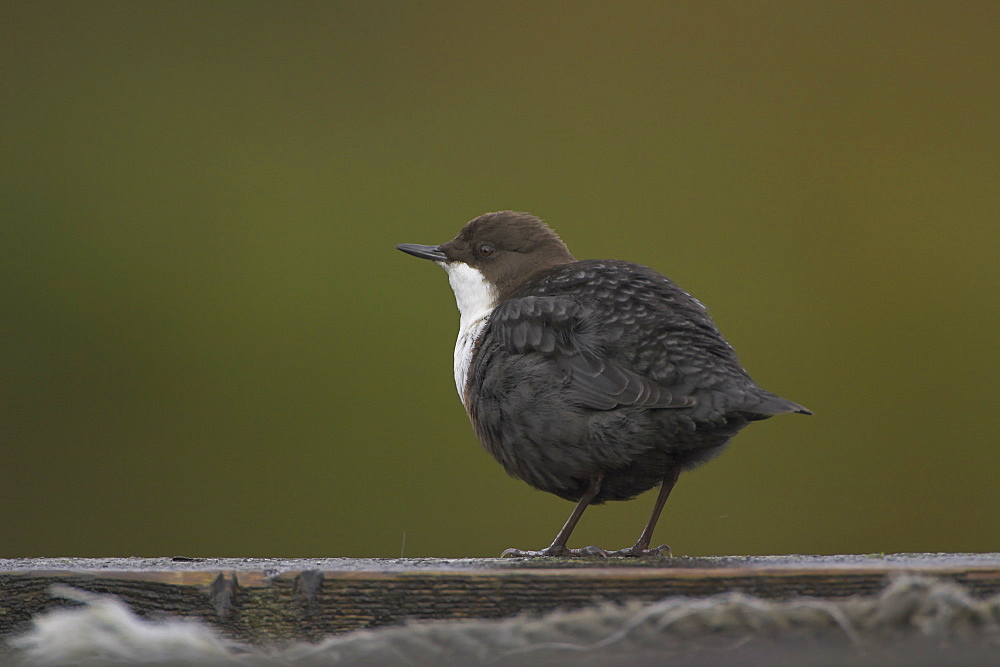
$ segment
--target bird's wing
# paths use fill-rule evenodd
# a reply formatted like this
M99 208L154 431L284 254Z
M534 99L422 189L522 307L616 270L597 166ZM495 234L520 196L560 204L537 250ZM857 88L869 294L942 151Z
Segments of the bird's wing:
M626 368L602 354L597 333L601 323L588 320L575 300L563 297L524 297L504 302L494 310L490 317L491 326L498 332L507 352L517 354L538 354L552 361L562 370L577 401L582 406L599 410L609 410L621 406L655 408L682 408L694 406L696 402L693 396L678 394Z

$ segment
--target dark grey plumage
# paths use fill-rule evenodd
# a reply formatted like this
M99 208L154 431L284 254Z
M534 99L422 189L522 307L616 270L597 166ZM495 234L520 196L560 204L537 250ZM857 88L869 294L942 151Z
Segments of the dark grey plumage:
M569 549L565 542L588 504L629 499L657 485L662 487L650 520L635 546L613 554L635 556L659 552L648 548L653 528L678 474L720 454L727 442L749 422L784 413L810 411L761 388L752 380L701 304L662 275L647 267L620 260L575 260L555 233L530 214L508 211L486 214L468 223L453 240L437 247L401 244L402 251L436 261L448 271L464 322L456 350L456 381L479 441L509 474L539 489L579 503L551 546L535 553L509 549L504 555L608 555L598 548Z
M570 500L578 500L596 473L605 473L601 488L592 503L629 499L661 483L671 470L684 471L717 455L730 438L751 421L806 409L758 387L739 363L734 352L710 320L703 306L660 274L644 266L617 260L589 260L554 266L520 288L495 308L482 334L469 372L468 411L480 441L511 475L539 489Z

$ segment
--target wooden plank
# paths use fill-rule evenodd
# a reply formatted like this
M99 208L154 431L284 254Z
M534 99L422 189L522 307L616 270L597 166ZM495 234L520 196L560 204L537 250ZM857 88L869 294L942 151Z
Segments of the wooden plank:
M116 594L142 616L177 615L205 620L235 639L251 643L317 639L334 633L401 623L411 619L502 618L520 613L582 607L598 601L656 600L673 595L702 597L730 590L778 600L804 595L825 598L877 593L892 574L917 572L961 583L977 596L1000 593L1000 554L910 554L858 556L801 556L673 558L655 560L607 559L166 559L0 559L0 637L22 632L34 614L71 603L51 596L50 587L57 583L99 593Z

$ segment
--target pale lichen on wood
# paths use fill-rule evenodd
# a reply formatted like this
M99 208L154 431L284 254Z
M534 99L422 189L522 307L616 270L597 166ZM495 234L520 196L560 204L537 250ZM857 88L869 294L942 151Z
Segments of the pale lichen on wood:
M960 583L976 596L1000 593L1000 554L908 554L883 556L803 556L637 559L512 560L504 559L0 559L0 637L22 632L37 613L72 603L51 596L51 585L59 584L118 597L144 617L183 616L207 621L231 637L250 643L317 639L336 633L403 623L412 619L502 618L518 614L585 607L599 601L655 601L671 596L703 597L736 590L772 600L806 596L831 599L879 592L893 574L920 573Z

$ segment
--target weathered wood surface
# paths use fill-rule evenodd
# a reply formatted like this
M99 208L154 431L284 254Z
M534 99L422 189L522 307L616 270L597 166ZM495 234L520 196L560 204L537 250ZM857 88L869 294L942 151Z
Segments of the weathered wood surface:
M233 638L252 643L318 639L334 633L399 623L412 619L495 618L584 606L599 601L654 600L673 595L701 597L734 590L774 599L807 596L834 598L878 592L893 573L921 573L962 583L977 597L1000 593L1000 554L911 554L856 556L797 556L631 559L232 559L109 558L105 559L0 559L0 638L23 631L34 614L71 603L50 595L53 583L120 597L142 616L178 615L206 620Z

